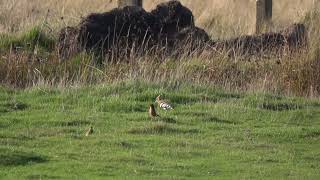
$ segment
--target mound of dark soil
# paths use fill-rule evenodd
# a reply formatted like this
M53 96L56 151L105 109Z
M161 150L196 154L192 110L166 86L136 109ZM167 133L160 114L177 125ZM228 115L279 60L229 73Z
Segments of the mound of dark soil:
M206 32L202 29L197 27L187 27L176 33L173 39L173 43L172 48L173 46L174 51L171 52L176 56L179 56L180 54L185 55L190 55L196 53L200 53L208 46L210 39L210 38Z
M159 4L155 9L151 11L152 16L153 15L160 21L161 25L161 31L163 34L167 34L168 36L173 35L181 30L181 29L195 27L194 21L194 17L192 13L188 8L183 6L179 1L170 1L168 2Z
M98 48L109 49L113 46L119 43L125 45L131 46L135 42L140 45L144 42L146 42L151 39L155 41L159 27L159 21L152 15L141 8L136 6L128 6L121 9L117 8L111 11L100 14L92 14L82 20L79 26L80 37L80 41L86 48L91 49Z
M307 42L307 32L306 28L304 24L294 24L279 32L284 36L286 42L290 48L299 48L305 46Z
M122 8L116 8L109 12L92 14L84 18L77 27L69 27L62 29L60 33L58 47L60 58L66 59L73 55L78 51L83 50L90 50L103 54L107 54L114 50L123 52L123 54L127 54L131 52L133 48L141 47L141 49L148 50L155 46L159 46L167 48L171 50L175 49L175 46L180 46L179 42L182 40L188 39L192 44L194 36L197 43L201 40L208 40L209 38L205 31L199 28L195 27L192 12L177 1L172 1L160 4L152 11L150 13L139 7L129 6Z
M269 33L261 34L262 35L243 36L228 40L219 42L216 44L216 48L221 50L221 49L229 51L231 53L238 53L241 55L254 55L266 53L272 53L281 54L285 50L289 51L293 51L306 45L307 40L306 33L306 27L302 24L295 24L283 30L278 32Z
M159 53L166 56L175 56L190 54L189 52L201 51L210 46L206 49L225 50L231 53L235 53L251 55L259 54L262 52L277 52L282 51L286 48L291 49L302 47L306 44L306 27L302 24L295 24L280 32L249 36L242 36L228 40L215 42L211 40L206 32L202 29L195 26L194 17L190 9L184 6L178 1L170 1L168 2L159 4L153 11L147 12L140 7L129 6L122 8L117 8L105 13L97 13L91 14L83 19L77 27L68 27L61 30L57 49L61 59L67 59L80 51L87 50L107 57L111 56L120 59L126 59L121 57L129 57L131 53L141 53L141 56L147 52L152 52L160 49Z

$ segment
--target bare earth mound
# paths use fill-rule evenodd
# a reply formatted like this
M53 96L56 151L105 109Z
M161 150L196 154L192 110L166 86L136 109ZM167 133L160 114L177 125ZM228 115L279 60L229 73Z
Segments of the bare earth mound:
M242 55L252 55L264 53L270 53L281 54L285 51L289 52L291 51L295 51L305 46L307 41L307 34L305 26L302 24L293 24L293 25L279 32L272 32L259 35L247 36L238 37L233 39L228 40L219 42L215 45L218 50L226 50L231 52L236 52Z
M143 9L139 7L132 7L116 8L109 12L92 14L83 19L77 27L68 27L62 30L59 36L59 41L58 46L60 58L66 59L73 55L77 52L83 50L92 50L99 53L106 54L116 49L123 52L126 54L135 47L140 47L146 50L150 49L156 46L165 47L170 51L178 45L180 41L186 39L191 40L196 39L196 41L208 41L209 37L205 31L195 26L193 19L194 19L192 12L177 1L170 1L170 2L159 4L155 9L150 12L147 12ZM199 37L197 38L189 38L192 37Z
M189 51L187 52L201 51L205 49L211 49L224 50L252 55L264 52L278 52L287 47L293 49L301 47L306 44L306 31L303 24L295 24L287 29L276 33L268 33L260 35L238 37L230 40L214 42L203 29L195 26L194 17L190 9L184 6L178 1L172 1L160 4L153 10L147 13L143 8L130 6L122 8L116 8L109 12L92 14L84 18L77 27L67 27L61 30L57 47L61 59L67 59L79 52L84 50L91 51L106 56L110 55L118 57L123 56L128 56L132 51L149 52L155 49L165 49L166 55L170 55L178 56L182 52Z

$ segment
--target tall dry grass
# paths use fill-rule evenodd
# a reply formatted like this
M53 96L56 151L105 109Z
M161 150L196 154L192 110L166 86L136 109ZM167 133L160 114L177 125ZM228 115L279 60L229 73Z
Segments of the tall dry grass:
M308 25L309 41L308 49L295 53L269 58L261 56L247 57L239 56L229 57L226 53L219 54L205 53L199 56L192 56L186 55L177 59L165 58L160 61L151 53L141 57L135 54L130 55L129 63L117 62L112 64L108 63L95 64L96 58L89 53L82 53L66 62L60 63L55 51L43 48L49 40L43 39L44 44L39 44L39 36L34 32L32 37L25 38L24 32L36 25L41 24L41 31L46 32L49 37L54 38L61 27L77 24L81 17L93 12L100 12L109 10L115 7L115 1L103 0L5 0L0 2L0 31L17 34L23 38L13 40L18 42L27 38L26 44L20 44L23 50L8 46L6 50L0 49L0 75L2 84L18 87L24 87L37 85L54 86L60 85L65 86L117 81L122 80L139 80L169 84L175 86L182 82L188 82L220 86L229 90L264 91L289 95L296 95L318 97L320 93L320 52L319 48L320 36L319 26L320 22L319 6L314 6L312 0L288 0L274 1L274 28L278 29L294 22L304 22ZM184 4L193 10L198 25L205 28L215 39L220 39L252 33L254 25L254 0L205 0L195 3L191 0L181 0ZM154 0L145 0L144 6L149 10L162 1ZM38 44L30 47L29 40Z
M29 0L2 0L0 3L0 31L11 32L23 31L28 28L40 23L48 15L48 25L54 32L67 25L73 25L79 22L80 18L90 13L108 11L116 6L116 0ZM205 28L213 37L222 38L244 34L250 34L254 32L255 12L255 0L199 0L195 2L194 0L181 0L181 2L192 10L195 16L198 25ZM274 21L275 27L282 27L301 20L304 16L313 6L315 0L281 0L279 1L274 1ZM153 9L157 4L169 0L144 0L144 7L148 10Z

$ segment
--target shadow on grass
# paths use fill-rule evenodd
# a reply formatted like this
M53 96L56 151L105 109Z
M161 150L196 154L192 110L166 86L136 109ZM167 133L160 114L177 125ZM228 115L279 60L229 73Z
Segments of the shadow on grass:
M91 123L91 122L83 120L70 120L72 121L60 122L54 122L54 125L57 126L66 126L70 127L75 126L79 126L90 125Z
M14 151L6 149L0 149L0 166L16 166L32 164L37 163L43 163L47 162L46 158L43 157L33 153L29 153L18 151Z
M259 108L273 111L287 111L301 109L302 107L296 104L290 103L270 103L264 102L266 103L263 103L258 106Z
M239 124L236 122L225 120L223 120L213 116L209 113L203 112L192 112L188 111L190 112L183 112L183 113L185 116L194 117L197 119L201 119L204 122L221 123L226 124Z
M151 164L151 162L143 157L138 157L140 156L131 157L124 156L120 157L117 157L111 160L117 162L118 162L122 164L138 165L147 165Z
M305 133L300 137L304 138L309 139L320 139L320 131L312 131L310 132Z
M10 126L6 123L5 125L5 123L0 121L0 128L6 128ZM0 112L1 114L1 110Z
M218 123L225 124L239 124L237 123L232 121L224 120L220 119L216 117L206 117L201 120L204 122Z
M134 117L129 117L128 120L133 121L137 121L142 122L146 121L159 122L159 123L161 122L165 123L176 124L177 122L174 118L161 116L159 117L152 117L154 118L148 117L143 117L138 116Z
M21 111L27 109L29 106L27 104L19 102L12 102L10 103L0 104L0 113L7 113L15 111Z
M133 128L129 130L128 129L128 133L135 134L184 134L197 133L201 132L197 129L182 129L174 128L167 124L163 123L156 123L158 124L153 124L149 126L145 127L137 128Z
M27 109L29 106L27 104L20 102L11 102L13 103L8 103L4 105L5 109L6 107L8 112L11 111L19 111Z
M1 107L0 108L0 113L8 113L9 111L7 108Z
M158 120L161 122L174 124L178 122L173 118L169 117L160 117Z
M183 114L185 116L202 117L208 116L209 113L202 112L190 111L184 111Z
M312 102L310 106L313 107L317 108L320 107L320 103L318 102L314 102L313 104Z
M127 149L131 149L135 147L136 146L132 143L124 141L120 141L122 142L117 143L117 145L123 148Z
M199 102L203 102L203 101L215 103L218 101L217 97L207 96L206 95L192 96L175 95L173 96L169 96L168 98L172 103L173 104L193 104Z
M111 103L103 104L97 109L102 112L119 112L123 113L140 112L147 112L148 106L147 108L144 104L138 103L131 103L133 104L127 103L113 102Z
M2 134L1 136L0 134L0 139L15 140L22 141L33 140L34 138L30 136L28 136L24 134L7 135Z
M61 179L61 177L57 176L53 176L45 175L35 174L37 175L32 175L26 176L26 179L34 180L35 179Z
M239 94L229 93L220 93L216 94L221 98L230 99L239 99L243 98L243 96Z
M24 129L21 131L29 131L24 133L32 132L33 133L29 133L30 138L34 139L35 138L39 138L44 137L48 138L49 137L57 137L68 136L72 136L78 134L78 132L79 132L77 127L54 127L56 128L48 127L41 127L37 128L31 128L28 130Z

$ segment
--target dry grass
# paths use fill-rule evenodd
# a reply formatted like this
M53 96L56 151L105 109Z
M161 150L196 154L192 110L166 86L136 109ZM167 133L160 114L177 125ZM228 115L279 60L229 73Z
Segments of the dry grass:
M108 11L116 6L116 0L45 0L4 0L0 2L0 31L11 32L24 31L25 29L41 22L48 16L48 28L49 26L54 32L67 25L73 25L79 22L80 18L90 13ZM193 11L198 25L204 27L213 37L222 38L244 34L249 34L254 31L255 11L255 0L201 0L196 3L192 0L181 0L181 2ZM283 0L279 1L274 1L274 19L275 27L281 27L299 21L313 6L314 0ZM166 0L145 0L144 7L148 10L152 9L159 3Z
M154 82L168 86L179 86L180 83L187 83L218 86L230 91L238 91L269 92L284 95L295 95L313 97L318 97L320 90L320 77L319 73L320 65L319 61L320 57L313 54L307 51L303 51L299 54L289 55L285 55L278 59L259 57L254 57L244 60L242 56L231 58L223 54L217 55L212 55L204 54L198 57L182 57L178 59L172 59L168 58L157 61L152 54L141 57L132 55L129 62L105 63L101 65L94 65L95 58L89 54L83 53L63 63L59 62L58 58L54 55L43 57L25 52L22 52L5 54L1 60L0 75L2 78L2 82L10 86L19 87L41 86L50 87L61 86L59 87L90 85L98 83L114 82L131 80L135 81Z
M230 90L265 91L282 94L297 95L314 97L319 95L320 91L320 55L319 50L320 34L318 26L320 22L319 14L312 11L313 0L284 0L275 2L274 28L277 29L294 22L303 21L308 24L310 40L308 50L292 54L287 54L278 57L266 58L259 56L250 58L239 56L229 57L225 54L204 53L199 57L192 57L188 56L177 59L166 58L158 62L153 53L142 57L134 55L130 56L130 63L123 63L119 62L111 65L107 63L97 66L93 62L93 57L89 54L83 53L64 63L60 62L54 50L45 50L45 43L41 45L37 42L35 46L22 46L25 51L10 48L4 51L0 51L0 75L2 83L19 87L39 85L50 86L62 86L88 84L126 80L139 80L162 83L176 86L181 82L189 82L203 84L213 84ZM78 23L81 17L91 12L100 12L112 9L117 4L113 1L109 3L104 0L50 0L46 1L40 0L8 0L0 2L0 31L22 34L31 27L41 24L41 30L54 38L61 27ZM239 0L235 1L229 0L206 0L195 3L190 0L181 0L184 4L192 9L197 19L197 24L205 28L215 39L219 39L252 33L254 25L254 2L250 0ZM161 1L151 0L145 0L145 9L151 9ZM0 35L0 46L5 40ZM39 36L35 34L34 38ZM45 53L37 53L43 51Z

